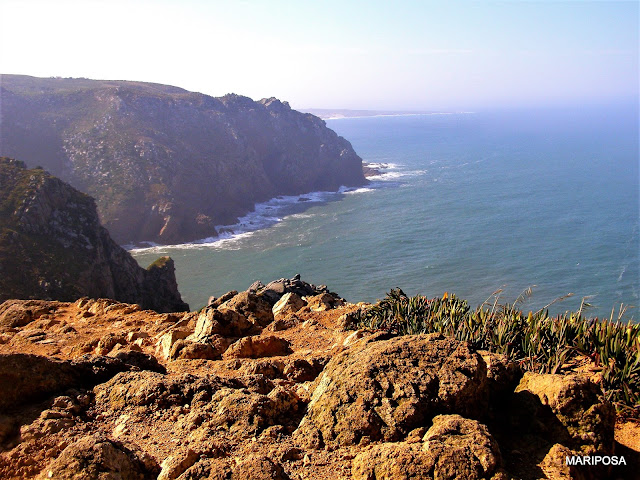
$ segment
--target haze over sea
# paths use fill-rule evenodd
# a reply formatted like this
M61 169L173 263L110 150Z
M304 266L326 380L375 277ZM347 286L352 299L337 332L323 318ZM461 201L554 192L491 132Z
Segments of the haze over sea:
M194 244L133 250L134 257L145 267L162 253L174 257L180 291L193 310L205 305L209 296L246 288L256 280L267 281L300 273L305 281L325 285L350 301L374 301L396 286L408 294L441 295L446 291L468 300L472 308L486 300L496 290L503 289L501 301L513 302L525 288L536 285L525 309L538 309L571 292L573 296L550 307L552 312L578 309L583 297L589 296L590 316L609 316L613 307L639 305L640 287L638 107L601 107L350 118L327 120L328 126L351 142L363 161L387 166L366 188L278 198L259 206L221 237ZM626 315L638 320L640 312L632 308Z

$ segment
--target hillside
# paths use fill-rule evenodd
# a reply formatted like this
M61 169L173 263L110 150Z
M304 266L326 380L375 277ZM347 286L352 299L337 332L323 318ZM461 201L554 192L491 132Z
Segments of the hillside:
M183 302L177 289L173 261L167 257L160 258L146 270L140 267L130 254L114 242L100 224L94 200L41 169L26 169L24 163L0 156L0 302L11 298L32 299L75 300L84 296L96 298L107 297L163 312L188 311L188 305Z
M292 110L287 103L273 98L258 101L232 94L217 98L168 86L137 82L51 78L45 79L14 75L2 75L0 83L1 120L0 125L0 154L26 160L30 167L40 166L96 199L101 220L116 241L122 244L149 241L165 244L189 241L216 235L215 225L232 224L258 202L274 197L365 184L361 160L347 141L333 132L317 117Z

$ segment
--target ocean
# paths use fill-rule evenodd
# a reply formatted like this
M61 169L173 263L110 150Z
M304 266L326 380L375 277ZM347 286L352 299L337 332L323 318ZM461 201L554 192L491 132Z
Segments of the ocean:
M629 306L624 318L639 319L640 311L630 307L640 305L639 179L638 107L593 107L348 118L327 120L327 125L349 141L364 161L377 165L382 172L367 187L276 198L259 206L220 237L186 245L158 246L130 251L143 267L161 255L169 255L175 260L178 283L184 300L194 309L204 306L211 295L218 296L230 290L244 290L256 280L265 282L299 273L305 281L326 286L351 302L375 301L397 286L410 295L440 296L447 291L467 300L473 309L499 291L499 303L512 302L529 286L534 291L522 308L535 311L566 295L573 294L548 308L554 313L577 309L585 298L590 316L608 317L614 307L616 318L621 304Z

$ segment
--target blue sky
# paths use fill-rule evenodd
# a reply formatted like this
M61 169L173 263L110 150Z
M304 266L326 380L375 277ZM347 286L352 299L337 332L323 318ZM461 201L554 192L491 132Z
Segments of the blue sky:
M552 1L525 2L389 1L188 1L0 0L0 72L32 75L135 80L165 83L217 96L232 92L258 99L273 96L289 101L294 107L425 110L458 110L525 105L638 102L638 48L639 3L635 1L616 2Z

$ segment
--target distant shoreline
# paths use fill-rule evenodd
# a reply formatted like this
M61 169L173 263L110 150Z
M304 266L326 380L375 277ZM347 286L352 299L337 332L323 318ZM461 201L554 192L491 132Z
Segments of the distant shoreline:
M368 110L331 109L320 109L310 108L308 109L300 109L299 111L315 115L324 120L334 120L350 118L386 117L419 116L442 115L469 114L475 113L470 111L452 112L422 111L390 111Z

